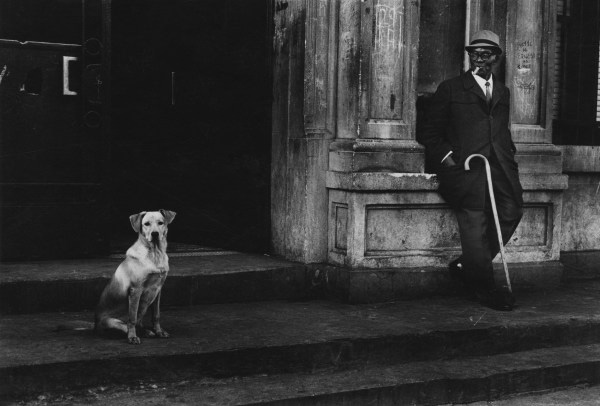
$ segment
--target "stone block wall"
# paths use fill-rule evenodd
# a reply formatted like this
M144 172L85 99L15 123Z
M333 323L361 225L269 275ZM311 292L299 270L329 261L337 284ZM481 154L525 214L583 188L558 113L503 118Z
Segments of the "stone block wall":
M600 147L584 146L563 146L564 156L564 171L569 177L569 188L564 192L563 209L561 251L567 252L578 251L600 251Z

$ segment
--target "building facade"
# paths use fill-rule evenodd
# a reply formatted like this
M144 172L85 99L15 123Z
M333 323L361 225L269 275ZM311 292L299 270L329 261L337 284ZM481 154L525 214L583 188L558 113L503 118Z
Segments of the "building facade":
M445 267L461 250L454 215L438 194L436 177L428 171L423 147L416 141L430 98L442 80L461 74L467 64L464 46L473 32L487 28L499 34L504 54L494 73L512 90L511 128L525 194L525 216L507 249L513 283L525 285L556 284L566 272L596 272L591 265L600 258L600 91L600 0L155 0L21 0L0 2L0 255L4 261L105 256L116 242L121 253L133 237L127 216L141 210L164 208L179 212L169 236L176 242L257 252L269 251L293 261L331 265L331 271L346 270L341 279L346 287L358 287L357 300L385 299L438 291L448 285Z

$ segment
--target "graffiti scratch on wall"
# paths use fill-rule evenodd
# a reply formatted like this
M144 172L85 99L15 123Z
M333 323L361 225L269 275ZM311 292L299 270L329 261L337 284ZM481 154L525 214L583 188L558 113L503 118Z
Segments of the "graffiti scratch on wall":
M7 74L8 72L7 65L4 65L4 66L1 72L0 73L0 84L1 84L4 78Z
M403 44L402 25L402 17L404 13L403 7L394 7L380 4L376 6L376 15L375 52L395 51L401 48Z

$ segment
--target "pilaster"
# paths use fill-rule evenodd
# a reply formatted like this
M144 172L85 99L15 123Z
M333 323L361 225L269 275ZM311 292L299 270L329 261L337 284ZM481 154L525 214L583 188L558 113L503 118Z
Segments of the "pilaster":
M289 259L304 262L324 262L327 254L327 229L321 225L326 224L328 203L325 176L327 169L329 146L335 130L335 101L337 53L337 27L339 2L327 0L306 0L289 2L274 2L274 43L273 103L271 200L272 238L273 252Z
M419 3L407 0L350 0L341 2L339 21L339 48L337 108L337 132L335 141L330 144L329 165L326 182L329 193L329 262L355 268L366 267L371 268L415 266L441 263L438 257L443 254L432 240L442 239L435 232L427 237L425 230L433 227L426 222L441 217L451 222L451 214L435 191L437 186L432 175L424 174L424 147L415 141L416 117L416 86L419 31Z
M337 121L337 139L331 146L329 170L346 172L359 171L369 172L390 171L422 173L424 169L423 148L415 140L416 110L416 69L418 50L419 3L403 0L349 0L341 2L339 21L339 47Z

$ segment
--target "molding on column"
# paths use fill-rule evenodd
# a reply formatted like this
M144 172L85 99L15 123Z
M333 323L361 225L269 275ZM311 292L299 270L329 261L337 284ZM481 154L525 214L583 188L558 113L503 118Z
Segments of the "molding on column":
M305 134L310 137L325 138L333 138L335 131L335 118L336 106L335 101L337 86L337 44L339 11L339 2L327 0L307 0L306 9L304 81L304 120Z

